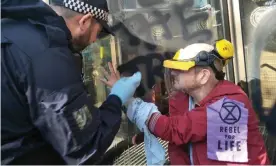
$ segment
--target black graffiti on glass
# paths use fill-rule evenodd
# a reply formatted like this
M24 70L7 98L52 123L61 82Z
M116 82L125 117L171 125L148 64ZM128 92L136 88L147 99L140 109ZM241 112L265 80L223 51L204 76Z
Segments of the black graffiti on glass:
M251 0L259 6L272 6L276 4L275 0Z
M168 22L171 17L171 14L169 13L163 14L160 10L156 9L153 8L154 5L163 4L166 2L162 0L138 0L139 5L144 8L148 8L153 10L149 12L149 15L154 18L155 18L155 20L151 22L149 22L150 27L152 27L156 25L160 25L163 28L164 32L163 37L168 40L172 39L172 34L170 28L169 30Z
M167 40L171 40L173 36L172 35L170 28L169 30L168 22L171 16L169 13L168 13L164 15L159 11L157 10L155 10L149 14L151 15L155 18L157 19L151 23L150 26L153 27L155 25L159 25L163 28L164 32L163 36L161 37L163 37Z
M203 30L199 30L193 33L190 33L188 29L188 26L196 21L205 21L208 19L209 15L207 12L200 12L186 18L184 14L182 14L188 11L192 8L194 3L193 0L188 0L190 1L186 1L180 5L174 4L173 10L176 14L176 15L179 19L181 24L182 30L183 39L192 43L201 42L205 42L211 39L212 37L212 33L211 31L207 29Z
M123 64L118 67L118 71L121 73L129 73L130 75L138 71L139 71L139 65L143 65L145 68L145 72L142 72L143 77L146 81L146 83L144 84L140 84L140 85L137 89L138 96L144 96L146 89L151 89L156 83L155 77L159 77L162 81L164 78L163 69L163 61L166 59L170 59L174 53L170 52L165 52L163 55L156 53L147 54L146 56L138 56L124 64ZM158 63L154 64L154 61Z
M152 43L153 40L149 34L148 30L147 32L146 30L150 29L150 25L142 14L137 14L129 18L123 22L120 22L111 28L114 33L120 38L121 45L131 46L133 47L137 47L142 45L149 50L155 50L156 46L153 44ZM136 28L138 34L142 35L147 36L147 40L140 40L142 39L133 33L132 27L133 29ZM138 26L135 27L135 22L137 22L147 28L138 27Z
M179 20L182 31L182 36L184 41L188 41L188 43L203 42L209 41L212 37L212 33L209 29L199 30L195 32L190 32L187 27L197 21L206 21L210 15L206 12L199 12L187 17L183 14L187 11L191 11L194 3L193 0L188 0L180 4L176 4L172 5L172 10L170 10L172 13L163 14L160 10L151 8L153 7L148 5L152 5L157 4L157 1L147 3L147 5L141 5L148 8L147 13L155 19L151 22L148 21L143 14L139 13L127 18L126 20L120 22L112 28L115 33L119 30L126 32L118 35L120 39L121 37L129 41L132 46L138 46L141 44L145 43L145 46L151 46L156 44L152 37L152 26L160 26L164 31L163 37L168 40L172 39L172 32L168 24L169 19L170 19L174 13ZM134 35L140 41L138 43L137 40L132 40ZM141 3L140 1L138 2L142 4L145 2Z
M207 20L209 16L207 12L200 12L189 16L185 16L185 12L190 11L193 7L193 0L184 1L182 4L172 5L172 10L170 10L170 13L165 14L160 10L152 7L153 5L160 4L161 1L152 1L138 0L141 6L147 9L148 13L155 19L153 20L146 20L145 15L140 13L132 15L123 21L118 21L120 22L111 28L120 39L121 45L123 49L124 55L133 54L139 54L139 51L143 50L146 52L150 52L146 55L137 57L130 61L122 65L118 68L120 72L128 71L139 70L137 66L143 64L147 72L142 76L146 81L146 87L142 87L140 91L145 91L145 89L151 89L155 83L154 76L158 76L163 80L163 68L162 63L165 58L167 53L158 53L160 54L155 53L157 46L153 37L152 32L152 27L157 26L161 27L163 30L163 38L168 40L172 40L172 31L168 23L174 13L179 20L179 23L173 26L181 26L182 32L182 37L185 42L186 43L205 42L210 40L212 36L211 31L207 29L192 32L187 28L192 24L197 21ZM163 57L163 60L160 60L160 64L153 69L151 65L151 61L153 60L153 57ZM173 52L176 52L178 48L168 49Z
M163 0L139 0L137 1L141 7L151 7L155 5L167 3Z

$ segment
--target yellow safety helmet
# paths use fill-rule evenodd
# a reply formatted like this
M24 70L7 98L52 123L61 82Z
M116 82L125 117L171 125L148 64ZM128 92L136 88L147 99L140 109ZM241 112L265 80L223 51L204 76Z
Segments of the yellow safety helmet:
M234 48L231 42L228 41L224 39L215 42L214 46L207 44L203 43L199 43L193 44L188 46L183 49L178 50L173 58L173 59L164 61L163 65L165 68L181 70L188 70L193 67L196 66L208 66L212 65L215 59L221 59L226 65L227 60L232 58L234 54Z
M214 46L215 48L215 50L220 56L222 58L225 60L232 58L234 55L234 48L232 43L227 40L223 39L221 40L216 41Z

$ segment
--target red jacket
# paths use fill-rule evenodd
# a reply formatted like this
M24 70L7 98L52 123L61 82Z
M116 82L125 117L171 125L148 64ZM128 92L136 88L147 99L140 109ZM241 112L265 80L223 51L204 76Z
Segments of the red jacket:
M170 109L169 107L170 117L159 114L153 114L149 121L149 127L153 134L164 140L169 141L169 148L168 146L169 157L172 165L191 165L189 148L190 142L192 147L192 162L196 165L220 165L224 164L257 165L269 164L269 161L264 142L261 134L258 128L258 120L250 102L246 94L236 85L228 81L221 81L210 93L207 97L202 100L192 111L188 110L189 97L182 93L178 93L174 98L169 101ZM207 116L206 107L211 104L223 98L224 97L244 103L245 108L247 108L249 112L248 111L247 137L248 163L234 163L211 160L207 158Z

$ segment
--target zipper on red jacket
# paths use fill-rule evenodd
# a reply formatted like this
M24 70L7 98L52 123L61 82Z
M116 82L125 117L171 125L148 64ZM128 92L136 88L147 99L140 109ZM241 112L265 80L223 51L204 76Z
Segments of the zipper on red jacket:
M192 165L194 165L193 158L193 149L191 141L189 144L189 156L191 164ZM191 110L195 108L195 105L192 97L190 95L189 98L189 111L193 111Z

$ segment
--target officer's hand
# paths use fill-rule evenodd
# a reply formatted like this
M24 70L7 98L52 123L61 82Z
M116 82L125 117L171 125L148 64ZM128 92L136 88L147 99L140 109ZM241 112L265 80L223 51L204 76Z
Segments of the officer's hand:
M102 68L105 78L101 78L100 80L109 87L113 87L113 86L120 78L120 74L115 68L114 70L114 65L113 67L112 63L108 62L108 63L110 74L103 68Z
M129 77L123 77L114 84L111 90L111 92L110 94L116 95L121 99L122 103L123 104L124 104L133 96L135 92L137 87L139 86L141 81L141 77L142 77L140 72L136 72L133 76Z

